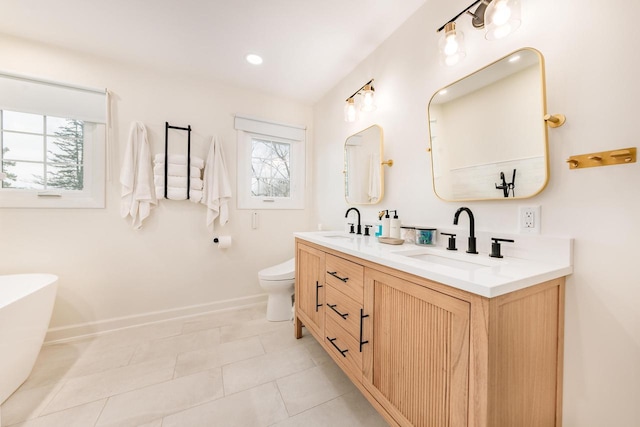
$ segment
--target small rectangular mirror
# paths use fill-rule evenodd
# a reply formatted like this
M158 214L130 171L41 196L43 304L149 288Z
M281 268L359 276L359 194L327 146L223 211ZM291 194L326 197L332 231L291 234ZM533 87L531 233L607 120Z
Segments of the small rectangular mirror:
M524 48L511 54L436 92L430 100L428 111L434 191L439 198L449 201L478 200L531 197L542 191L547 184L549 175L548 164L547 129L544 119L546 108L543 56L536 49Z
M381 202L384 192L384 173L382 164L383 142L383 135L382 128L376 124L347 138L344 147L344 171L345 197L348 204L375 204Z

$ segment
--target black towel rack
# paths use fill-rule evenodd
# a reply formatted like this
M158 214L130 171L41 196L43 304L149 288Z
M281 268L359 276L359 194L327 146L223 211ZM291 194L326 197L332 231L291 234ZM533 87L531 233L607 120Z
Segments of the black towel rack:
M173 126L166 122L165 123L165 153L164 176L164 198L168 200L168 181L167 183L168 175L168 133L169 129L173 129L187 131L188 140L187 147L187 193L186 198L189 199L190 197L190 152L191 144L190 137L191 131L191 127L189 124L186 128L184 127Z

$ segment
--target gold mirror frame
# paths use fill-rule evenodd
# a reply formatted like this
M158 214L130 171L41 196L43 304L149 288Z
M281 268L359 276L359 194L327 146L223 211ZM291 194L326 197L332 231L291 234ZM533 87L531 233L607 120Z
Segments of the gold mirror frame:
M382 126L373 125L348 137L344 144L344 192L346 202L351 205L371 205L380 203L384 195L384 164L393 165L383 161L384 145L384 138ZM377 148L373 145L377 143Z
M509 199L523 199L533 197L545 189L549 179L549 159L547 126L545 121L546 109L546 87L543 55L537 50L532 48L524 48L511 53L435 92L429 101L428 112L432 176L434 193L444 201L504 200L506 192L503 184L515 183L509 190L516 196ZM528 84L529 89L519 86L517 96L500 97L500 105L480 104L481 108L473 104L481 100L489 100L507 88L498 85L517 84L516 78L525 79L524 73L531 73L526 78L533 79L534 72L537 89ZM509 60L517 55L525 56L524 60L516 72L506 70L512 66ZM487 147L488 141L484 140L489 134L495 148L502 146L502 151L491 152ZM438 126L446 126L447 120L454 122L453 118L457 118L455 129L451 126L439 131ZM434 102L438 97L451 96L450 102ZM454 138L464 130L470 130L465 138ZM459 111L469 108L473 113L465 116ZM522 113L514 114L516 106L523 107ZM452 111L447 117L444 112L447 107ZM479 189L473 188L475 183L482 183ZM479 130L486 122L492 125ZM438 144L438 135L440 131L443 137ZM532 139L536 145L525 145ZM513 145L513 141L521 142L519 146ZM519 156L509 158L510 152ZM469 163L480 159L478 164ZM438 189L439 181L444 183ZM447 140L446 135L454 135ZM529 104L526 99L533 100Z

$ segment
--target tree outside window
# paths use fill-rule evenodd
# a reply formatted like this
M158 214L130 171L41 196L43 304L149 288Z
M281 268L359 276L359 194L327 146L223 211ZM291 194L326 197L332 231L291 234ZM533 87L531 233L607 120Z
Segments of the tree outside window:
M251 190L252 196L261 197L279 197L283 198L290 197L291 191L291 181L290 162L291 148L290 144L254 138L252 141L252 156L251 167L252 173Z
M61 118L4 110L2 114L2 171L8 175L2 182L2 188L15 189L39 189L84 190L84 121Z

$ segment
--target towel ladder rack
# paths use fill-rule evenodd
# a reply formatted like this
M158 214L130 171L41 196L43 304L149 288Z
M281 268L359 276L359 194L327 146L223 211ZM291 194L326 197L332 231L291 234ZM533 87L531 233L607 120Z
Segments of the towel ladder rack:
M188 132L187 137L187 193L186 198L189 199L190 197L190 159L191 141L190 137L191 133L191 127L189 124L186 128L184 127L173 126L166 122L165 123L165 153L164 176L164 198L168 200L168 133L169 129L183 130Z

